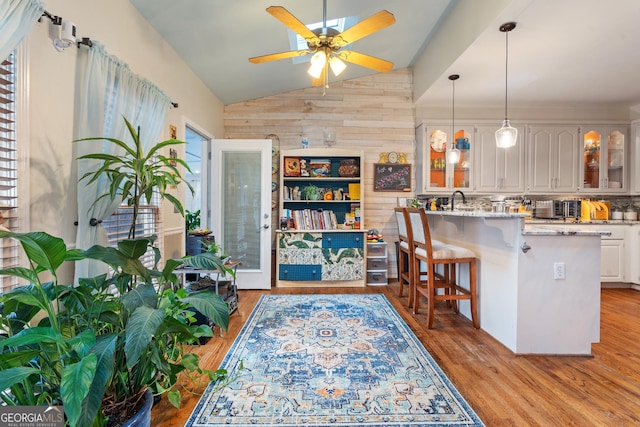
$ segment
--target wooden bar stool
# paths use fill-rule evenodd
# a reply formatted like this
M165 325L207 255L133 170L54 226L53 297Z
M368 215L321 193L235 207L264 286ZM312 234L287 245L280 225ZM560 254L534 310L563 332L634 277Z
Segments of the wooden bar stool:
M479 323L477 309L476 276L476 258L474 253L469 249L436 241L432 242L426 214L422 208L407 208L413 241L413 253L411 262L414 282L413 288L414 292L413 302L414 314L418 314L420 293L428 299L427 328L432 328L435 301L441 300L453 303L453 309L457 314L458 310L457 300L469 300L473 327L479 329ZM469 290L457 284L456 266L465 263L469 265ZM420 275L415 272L420 270L420 262L426 263L427 269L426 279L422 280ZM436 266L442 265L442 273L436 272ZM443 293L438 293L438 289L443 289Z
M405 207L396 207L394 209L398 230L398 234L399 244L398 249L399 269L398 273L399 285L399 296L402 297L405 283L409 288L409 306L412 306L412 289L411 285L413 276L412 275L412 263L411 261L413 256L412 247L412 240L411 231L408 227L408 214Z

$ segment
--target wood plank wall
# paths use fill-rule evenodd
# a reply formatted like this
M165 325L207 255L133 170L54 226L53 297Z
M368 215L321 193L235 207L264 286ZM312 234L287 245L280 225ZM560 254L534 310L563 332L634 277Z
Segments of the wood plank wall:
M324 97L321 88L309 88L229 105L224 108L224 126L225 138L238 139L264 138L271 133L279 137L279 149L299 148L303 134L307 137L311 148L324 146L323 128L332 129L336 135L335 148L361 150L365 152L365 191L365 229L377 228L389 244L389 277L397 277L396 256L393 244L397 239L397 229L393 212L399 198L414 197L415 191L415 109L412 99L412 70L402 69L383 74L377 74L343 82L331 83ZM394 151L406 154L407 161L413 165L412 189L411 193L401 192L373 192L373 164L378 162L380 153ZM278 218L277 211L273 210L274 229Z

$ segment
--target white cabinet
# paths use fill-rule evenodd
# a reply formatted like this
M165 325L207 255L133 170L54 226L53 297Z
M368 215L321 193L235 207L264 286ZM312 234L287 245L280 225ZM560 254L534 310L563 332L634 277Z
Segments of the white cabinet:
M524 192L524 176L525 130L524 126L515 126L518 130L518 140L516 146L506 149L496 147L495 134L498 125L485 125L476 127L475 136L475 161L476 169L474 191L483 193L506 192Z
M581 163L579 161L581 150L578 126L530 126L528 130L528 159L529 165L527 191L533 193L573 193L580 190L579 180Z
M581 130L582 140L582 149L583 157L581 171L581 184L585 192L592 193L617 193L626 192L628 188L627 181L627 137L628 131L625 125L618 126L583 126Z
M416 129L416 194L440 192L449 192L455 190L466 190L473 189L473 173L474 127L466 125L457 126L453 133L451 124L420 124ZM452 140L456 141L455 145L460 152L460 160L455 163L447 163L446 154L452 147Z
M628 246L628 240L631 226L622 224L611 225L603 224L593 224L585 225L582 224L574 226L583 229L605 231L612 233L607 236L602 236L601 241L601 282L626 282L630 281L628 277L628 264L627 260L629 256Z
M627 267L627 274L626 281L630 282L636 285L640 285L640 264L638 261L640 258L640 224L629 227L628 233L626 237L627 246L626 251L627 255L626 259ZM640 290L640 286L635 288Z
M630 173L630 192L632 195L636 195L640 194L640 120L632 122L631 128L631 138L629 146L630 158L630 165L629 169Z

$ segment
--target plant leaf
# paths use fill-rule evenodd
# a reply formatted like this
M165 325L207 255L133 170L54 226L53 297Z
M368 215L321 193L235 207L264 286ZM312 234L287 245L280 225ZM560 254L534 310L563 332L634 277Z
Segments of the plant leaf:
M224 330L228 330L229 318L229 313L227 305L221 297L209 291L202 291L188 294L186 298L181 298L181 301L188 303Z
M64 410L68 421L71 426L76 426L80 417L82 409L82 402L87 395L95 374L97 362L97 355L91 354L77 362L63 367L61 380L60 391L64 406Z
M162 324L165 315L163 310L151 308L143 305L135 310L132 314L127 323L126 328L125 350L127 366L131 369L139 359L150 342L159 326Z
M65 260L67 250L64 241L60 238L55 237L43 232L17 233L0 231L0 238L6 237L11 238L20 242L29 260L40 268L44 269L55 276L58 268Z
M17 334L4 340L0 340L0 347L15 346L19 347L20 346L38 343L55 343L61 346L65 347L65 339L62 335L58 334L49 327L34 327L32 328L24 329Z
M11 368L2 370L2 375L0 378L0 390L5 390L22 381L28 377L33 374L39 374L41 371L35 368L25 367L15 367Z
M96 355L97 360L95 374L88 393L82 403L82 408L81 415L78 421L78 425L85 426L92 425L98 411L100 409L105 392L105 387L113 372L115 348L118 336L114 334L110 334L100 336L96 344L90 352Z
M167 397L169 401L174 407L179 408L180 408L181 402L181 396L179 390L173 389L167 393Z
M156 308L158 296L152 283L139 285L122 296L121 300L128 312L133 313L135 309L143 305L146 305L152 308Z

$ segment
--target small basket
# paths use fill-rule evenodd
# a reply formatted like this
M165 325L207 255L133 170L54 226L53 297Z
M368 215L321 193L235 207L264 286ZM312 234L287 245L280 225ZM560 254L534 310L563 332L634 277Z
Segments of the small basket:
M359 177L360 170L356 159L349 159L345 160L341 160L340 165L338 171L339 177Z

